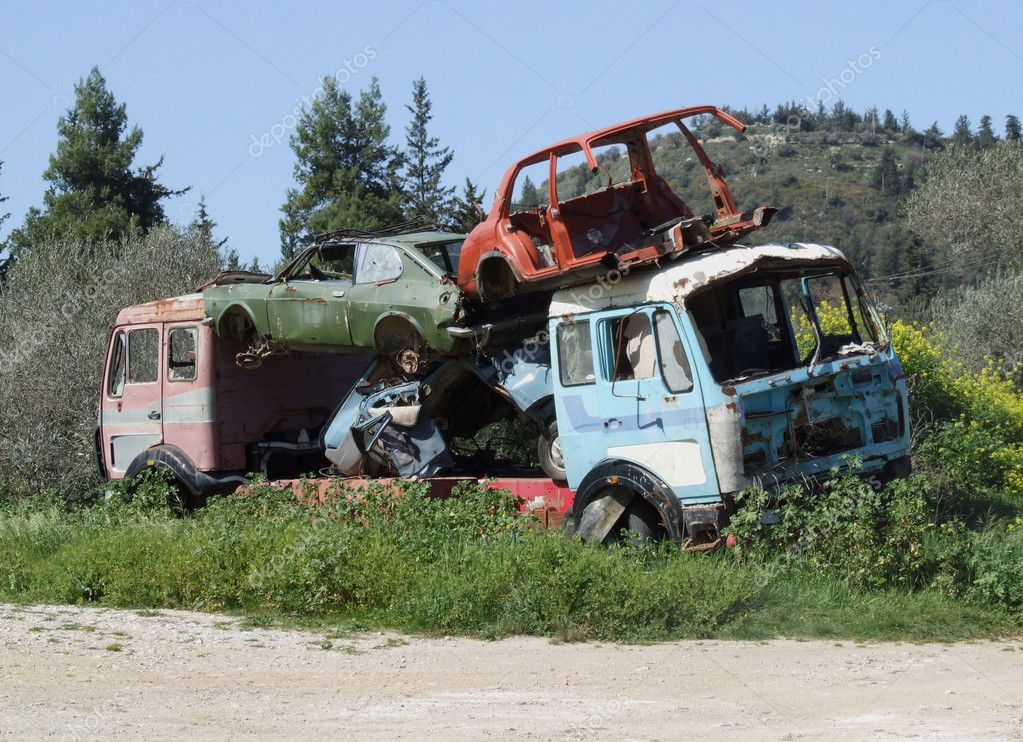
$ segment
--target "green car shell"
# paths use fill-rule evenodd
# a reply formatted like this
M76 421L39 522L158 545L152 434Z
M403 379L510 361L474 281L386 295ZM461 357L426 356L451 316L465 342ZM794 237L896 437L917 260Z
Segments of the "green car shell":
M220 338L246 342L250 350L238 356L239 365L258 365L259 357L283 351L325 351L358 353L373 350L387 354L406 354L414 365L428 349L441 354L459 354L466 340L448 329L460 327L463 297L452 276L457 275L459 251L466 235L444 232L416 232L383 237L322 237L305 249L276 276L232 280L227 275L203 289L206 314Z

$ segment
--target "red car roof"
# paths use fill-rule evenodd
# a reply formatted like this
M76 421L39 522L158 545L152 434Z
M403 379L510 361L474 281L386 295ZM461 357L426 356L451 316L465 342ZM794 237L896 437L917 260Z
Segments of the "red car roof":
M602 140L632 130L646 132L664 124L683 118L709 113L723 120L741 133L747 128L744 124L715 106L709 105L701 105L670 110L621 122L573 137L567 138L533 153L521 159L510 168L508 172L547 159L552 152L557 154L582 149L591 168L595 169L597 164L590 148Z

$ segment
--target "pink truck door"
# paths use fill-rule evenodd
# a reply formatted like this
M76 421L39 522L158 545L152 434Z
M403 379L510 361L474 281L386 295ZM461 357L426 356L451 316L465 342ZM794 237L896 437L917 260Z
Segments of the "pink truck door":
M121 479L134 458L152 445L162 442L163 434L162 420L163 410L160 378L161 325L155 324L118 329L112 340L102 406L102 424L101 431L104 457L110 479Z
M215 337L212 329L195 322L165 325L163 389L163 441L165 445L172 445L180 449L201 472L216 469L219 463L216 424L216 406L212 352Z

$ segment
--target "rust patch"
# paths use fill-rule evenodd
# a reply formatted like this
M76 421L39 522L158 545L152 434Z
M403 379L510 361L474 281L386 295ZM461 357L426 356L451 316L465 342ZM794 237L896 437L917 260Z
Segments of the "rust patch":
M734 397L736 393L735 386L722 386L722 390L725 395L732 397Z
M767 438L763 432L750 432L745 426L741 430L741 439L744 447L753 442L767 442Z

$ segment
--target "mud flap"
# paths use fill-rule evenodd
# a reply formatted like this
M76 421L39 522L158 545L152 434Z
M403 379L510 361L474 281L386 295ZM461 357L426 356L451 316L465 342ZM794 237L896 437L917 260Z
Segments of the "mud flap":
M581 516L575 535L582 540L602 543L625 511L635 494L631 489L619 486L608 489L607 494L595 499L586 506Z

